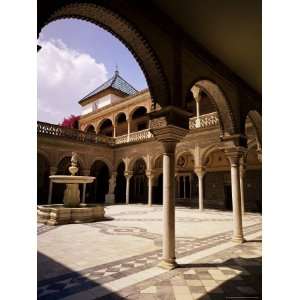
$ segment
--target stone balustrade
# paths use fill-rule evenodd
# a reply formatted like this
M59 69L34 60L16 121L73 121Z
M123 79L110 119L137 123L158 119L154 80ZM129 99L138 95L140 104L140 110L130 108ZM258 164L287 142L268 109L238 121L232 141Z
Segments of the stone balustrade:
M199 116L201 117L196 117L190 118L189 123L189 129L202 128L207 128L214 127L219 125L219 119L217 113L217 112L207 114Z
M42 122L37 122L37 134L40 136L52 136L65 138L83 142L98 144L120 145L121 144L142 142L153 138L153 134L147 129L120 136L115 137L115 138L102 135L97 135L93 133L87 132L82 131L77 129L62 127L63 126ZM198 128L207 128L214 127L219 125L219 120L216 112L211 113L199 116L201 117L196 117L190 118L189 122L189 126L190 130Z

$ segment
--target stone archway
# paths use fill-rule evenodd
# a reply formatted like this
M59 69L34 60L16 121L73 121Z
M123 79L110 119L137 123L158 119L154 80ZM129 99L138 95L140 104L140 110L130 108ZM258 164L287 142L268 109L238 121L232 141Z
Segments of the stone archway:
M120 136L125 135L128 133L128 122L126 114L123 112L119 112L115 118L115 132L116 136Z
M130 131L133 132L134 132L146 129L149 127L149 118L147 114L147 108L143 106L138 106L140 107L136 107L130 114L130 123L131 121L130 127Z
M96 132L95 127L91 124L87 126L86 127L84 131L87 133L96 134Z
M102 120L98 126L97 134L106 136L111 137L113 137L113 124L111 120L107 118L103 120Z
M133 203L147 203L148 189L147 179L146 172L147 167L145 162L144 159L140 158L135 161L133 165L132 171L133 176L130 180L130 202Z
M109 189L109 179L110 175L109 168L106 163L101 160L96 160L92 165L90 171L90 175L95 177L95 178L94 182L88 185L87 184L87 189L86 202L89 203L105 203L105 195L108 193Z
M75 18L91 22L105 29L118 38L128 49L134 56L141 68L146 78L151 96L154 102L158 102L162 106L167 106L170 102L170 91L166 75L157 55L147 40L135 26L119 14L104 6L104 4L94 3L90 3L77 1L64 1L48 4L46 10L42 4L38 3L38 33L40 33L42 27L55 20L70 18Z
M202 94L198 93L203 93L207 96L210 101L214 106L219 118L219 122L222 135L232 135L238 132L238 122L235 120L233 110L229 101L226 97L223 91L220 86L210 80L206 79L202 79L194 82L191 88L187 92L187 98L191 90L195 98ZM201 105L201 99L200 101L200 107Z

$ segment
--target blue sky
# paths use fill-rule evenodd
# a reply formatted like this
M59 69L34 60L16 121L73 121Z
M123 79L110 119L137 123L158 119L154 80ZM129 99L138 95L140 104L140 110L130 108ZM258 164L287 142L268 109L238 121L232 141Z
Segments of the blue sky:
M44 27L39 38L39 44L43 47L38 53L38 120L55 124L61 122L64 117L73 114L80 114L81 108L78 101L87 94L112 76L117 64L120 75L137 89L140 90L148 87L144 75L136 61L127 48L116 38L112 34L89 22L72 19L66 19L53 22Z

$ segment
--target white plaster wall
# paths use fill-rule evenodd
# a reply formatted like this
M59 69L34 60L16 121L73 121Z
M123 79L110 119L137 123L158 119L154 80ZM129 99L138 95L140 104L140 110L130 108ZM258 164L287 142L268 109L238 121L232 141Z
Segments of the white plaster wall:
M114 103L118 101L118 100L122 98L113 94L109 94L94 101L93 102L86 105L82 108L82 112L81 115L84 115L92 112L94 103L96 103L96 109L101 108Z

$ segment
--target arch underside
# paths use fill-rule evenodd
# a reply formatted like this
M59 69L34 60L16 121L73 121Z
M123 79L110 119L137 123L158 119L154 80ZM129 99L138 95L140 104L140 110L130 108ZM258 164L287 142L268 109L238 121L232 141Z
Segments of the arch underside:
M167 79L157 56L149 43L135 27L124 18L112 11L98 4L90 3L79 3L78 2L59 7L52 15L49 15L49 17L43 25L44 26L53 21L66 18L75 18L91 22L103 28L108 31L120 40L134 56L142 70L146 78L151 96L154 102L158 102L162 106L167 106L170 100L170 93Z

